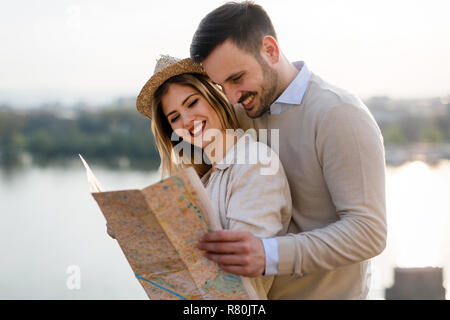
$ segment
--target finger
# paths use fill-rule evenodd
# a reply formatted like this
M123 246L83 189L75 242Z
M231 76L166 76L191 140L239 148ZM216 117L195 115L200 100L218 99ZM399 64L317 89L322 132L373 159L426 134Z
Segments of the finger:
M203 235L203 236L200 240L200 242L208 242L227 241L240 241L244 240L247 236L248 232L244 231L230 230L219 230L221 231L217 231L209 232Z
M206 252L205 257L221 265L221 266L236 265L245 265L249 264L249 261L248 256L243 255L227 254L213 254L207 253Z
M230 254L240 254L249 252L249 247L248 243L244 242L201 242L196 246L201 250L203 250L209 253Z

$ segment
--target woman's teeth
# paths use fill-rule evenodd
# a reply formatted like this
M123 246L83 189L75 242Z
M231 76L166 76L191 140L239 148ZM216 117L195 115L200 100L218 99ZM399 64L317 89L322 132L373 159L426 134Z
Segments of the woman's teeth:
M197 123L195 124L193 129L192 132L193 135L196 136L200 133L201 133L203 127L204 121L199 122L195 122Z

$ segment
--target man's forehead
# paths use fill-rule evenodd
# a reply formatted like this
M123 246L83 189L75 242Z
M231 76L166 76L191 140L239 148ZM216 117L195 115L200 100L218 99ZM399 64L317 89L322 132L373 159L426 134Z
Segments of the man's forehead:
M222 44L215 48L206 59L202 63L203 67L208 75L213 81L218 83L222 83L228 78L235 73L242 71L245 67L246 63L245 61L248 60L248 55L242 50L228 40Z

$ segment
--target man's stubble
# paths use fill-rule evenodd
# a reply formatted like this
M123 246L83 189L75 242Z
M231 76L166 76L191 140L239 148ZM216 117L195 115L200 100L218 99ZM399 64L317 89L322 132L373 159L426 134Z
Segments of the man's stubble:
M278 73L261 57L256 57L262 69L263 75L263 82L261 86L260 109L256 114L251 116L247 115L252 118L256 118L260 117L266 113L269 109L272 104L278 96Z

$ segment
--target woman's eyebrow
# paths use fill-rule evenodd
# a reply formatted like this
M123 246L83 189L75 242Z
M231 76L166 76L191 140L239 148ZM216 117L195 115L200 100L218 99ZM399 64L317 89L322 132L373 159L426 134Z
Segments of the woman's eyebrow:
M174 110L170 112L166 115L166 119L167 118L172 114L176 112L176 110Z
M199 94L196 92L194 93L193 93L188 96L183 100L182 105L184 105L189 98L193 96ZM173 110L166 115L167 118L172 114L176 112L176 110Z
M188 96L183 100L182 105L184 105L189 98L194 95L199 94L195 92L196 93L193 93Z

